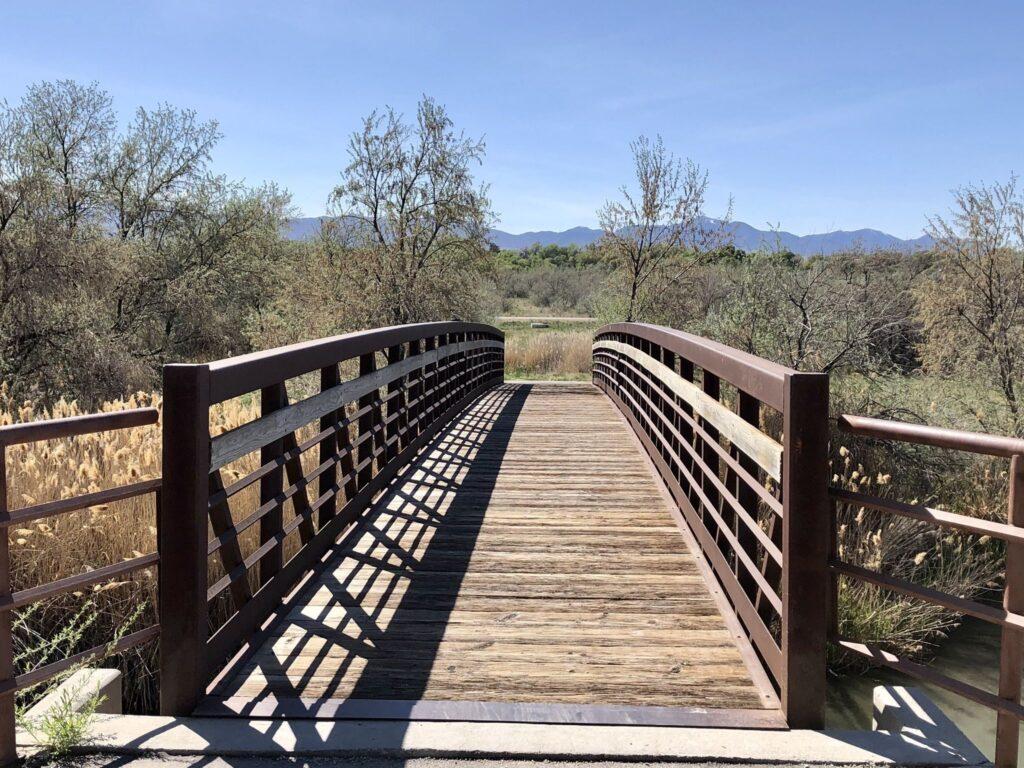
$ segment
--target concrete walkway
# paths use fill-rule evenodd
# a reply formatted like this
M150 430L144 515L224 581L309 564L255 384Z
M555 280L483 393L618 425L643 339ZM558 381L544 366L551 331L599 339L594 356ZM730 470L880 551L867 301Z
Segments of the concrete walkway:
M255 758L251 757L225 758L192 757L157 755L134 757L97 755L93 756L78 756L63 763L57 762L45 763L41 768L132 768L509 768L508 761L473 761L429 758L408 760L372 758ZM730 763L600 762L566 762L558 764L558 768L685 768L720 768ZM745 768L795 768L806 763L746 764ZM550 762L517 762L514 768L553 768ZM844 768L868 768L864 766L844 766Z

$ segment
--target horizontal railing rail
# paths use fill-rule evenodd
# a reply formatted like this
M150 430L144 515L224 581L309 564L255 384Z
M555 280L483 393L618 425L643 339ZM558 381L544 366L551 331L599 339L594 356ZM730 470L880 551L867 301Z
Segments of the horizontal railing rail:
M916 503L910 504L834 487L829 490L833 503L833 528L830 564L832 575L830 606L832 621L830 639L838 646L874 664L888 667L953 693L997 712L996 747L996 766L1017 766L1020 721L1024 719L1024 708L1020 703L1022 664L1024 660L1024 440L845 414L838 419L839 431L863 438L898 441L1010 459L1007 523L1002 523L935 509ZM841 507L869 509L884 514L904 517L951 531L988 536L1002 541L1007 545L1002 608L920 585L839 559L835 518ZM838 578L851 579L997 625L1002 631L997 695L891 653L876 644L857 642L838 635Z
M161 640L161 710L164 714L189 715L228 663L279 606L282 599L371 504L373 500L430 439L476 397L504 379L504 336L497 328L474 323L448 322L397 326L313 341L202 365L166 366L164 381L164 468L167 515L175 524L161 529L161 611L165 628ZM259 399L260 416L218 435L209 434L210 408L239 395ZM293 381L308 374L319 375L319 392L293 401L288 392ZM359 369L351 378L342 379L342 363Z
M0 765L17 760L15 740L15 696L18 692L47 681L75 667L135 648L152 640L160 634L159 622L111 641L19 674L15 667L13 640L13 611L52 597L103 583L160 564L159 553L150 553L36 586L12 591L9 528L35 520L55 516L152 493L155 497L156 516L159 522L161 482L158 478L10 510L8 495L7 450L11 446L50 440L76 437L155 424L160 418L156 408L140 408L0 426Z
M721 344L672 329L637 323L618 323L597 330L593 347L593 380L620 409L646 449L679 508L681 521L687 526L743 628L793 727L820 727L824 703L826 626L820 607L827 597L827 436L828 376L797 372Z

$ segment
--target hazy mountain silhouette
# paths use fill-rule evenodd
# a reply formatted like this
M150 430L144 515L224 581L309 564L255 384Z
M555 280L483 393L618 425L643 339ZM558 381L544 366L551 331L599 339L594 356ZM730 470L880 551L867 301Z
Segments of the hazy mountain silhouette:
M874 229L861 229L853 231L839 231L801 236L782 231L760 230L743 222L734 222L730 225L736 247L748 251L778 246L803 256L834 253L859 248L867 251L882 250L914 251L931 247L932 239L926 235L913 239L902 239ZM582 247L598 240L602 230L580 226L563 231L534 231L515 234L496 229L491 231L490 240L501 249L519 250L535 244L567 246L574 244ZM320 218L298 218L287 221L286 236L290 239L309 239L319 230Z

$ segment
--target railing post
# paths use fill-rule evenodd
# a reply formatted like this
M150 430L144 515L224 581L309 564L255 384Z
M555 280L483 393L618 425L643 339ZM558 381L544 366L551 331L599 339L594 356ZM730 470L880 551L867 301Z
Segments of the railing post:
M210 455L209 415L210 401L210 373L207 365L166 365L163 370L163 456L161 505L158 514L160 650L160 710L163 715L183 716L191 713L206 691L206 646L208 630L207 585L208 510Z
M1021 673L1024 656L1024 638L1020 630L1009 627L1002 627L998 692L999 697L1014 705L1019 704L1021 695ZM1017 614L1024 613L1024 545L1007 541L1003 603L1006 611ZM1019 734L1020 723L1014 715L1000 712L997 716L995 763L998 768L1011 768L1017 765ZM1011 458L1009 480L1008 524L1024 528L1024 456L1016 455Z
M404 411L404 399L403 392L405 385L405 377L399 377L387 385L387 394L389 398L385 412L388 422L385 431L385 452L383 458L385 463L398 455L401 447L400 440L401 415ZM402 345L393 345L386 350L386 360L388 365L396 364L404 358L404 349Z
M361 490L369 484L375 473L373 456L375 439L370 433L378 423L376 416L377 408L372 404L379 398L379 392L375 390L362 396L357 403L360 410L367 409L358 419L358 437L360 441L357 453L357 467L366 462L365 466L358 470L358 489ZM359 376L366 376L376 371L376 363L375 352L362 354L359 359Z
M345 411L343 406L340 410L329 412L321 417L319 425L321 431L334 427L336 431L321 441L318 451L320 464L333 460L338 450L341 429L337 427L339 421L345 417ZM340 383L339 365L335 363L320 369L320 391L323 392L331 389ZM330 466L319 478L319 491L321 495L331 493L338 479L338 462L334 461ZM318 524L321 529L336 513L339 490L321 505L318 514Z
M260 478L260 506L273 503L276 499L280 499L284 490L284 464L279 462L278 466ZM258 562L258 578L261 586L270 582L282 569L284 562L284 550L283 541L278 541ZM273 541L282 534L284 514L284 501L279 501L276 506L259 520L259 533L261 546ZM281 382L261 389L261 416L265 417L289 405L285 383ZM266 465L279 459L285 451L284 440L279 438L263 445L260 451L260 465Z
M16 690L12 690L0 694L0 765L7 765L17 762L15 710L15 696ZM0 684L12 684L15 676L12 628L13 611L0 611ZM10 572L9 530L4 528L0 530L0 599L9 599L12 592ZM6 446L0 443L0 516L6 517L8 513L8 497L6 463Z
M782 634L783 674L780 682L782 707L790 728L822 728L825 701L828 580L827 558L829 545L828 468L828 421L829 379L827 374L793 373L787 377L784 395L784 450L782 480L783 505Z

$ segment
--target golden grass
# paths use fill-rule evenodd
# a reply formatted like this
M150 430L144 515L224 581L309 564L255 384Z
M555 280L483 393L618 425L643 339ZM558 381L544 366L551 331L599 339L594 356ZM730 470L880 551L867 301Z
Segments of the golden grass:
M570 331L537 329L506 334L505 363L507 378L589 378L592 353L592 334L585 331Z
M994 597L1001 586L1004 559L1002 546L988 537L965 534L898 516L885 514L853 504L839 504L837 523L837 552L839 560L966 599L986 601ZM908 658L926 658L946 635L961 622L962 616L934 604L844 577L839 582L839 635L863 642L877 643ZM931 490L920 486L915 490L904 470L903 476L866 468L879 465L879 457L858 444L856 454L842 444L832 462L832 485L874 496L915 503L923 502L987 519L1005 519L1006 472L998 470L998 463L982 458L972 460L971 472L965 473L958 503L921 496ZM833 668L863 667L863 660L831 649Z
M21 590L156 551L157 521L153 494L36 521L10 530L12 589ZM14 446L7 448L8 502L11 509L101 490L161 476L161 439L159 425ZM148 569L85 590L55 597L16 612L15 635L17 672L23 673L152 624L156 620L156 569ZM153 711L156 705L155 648L153 644L125 654L119 661L125 673L125 698L132 711ZM5 389L0 388L0 425L82 415L76 402L60 401L50 409L37 408L31 403L12 403ZM215 434L248 421L256 415L255 407L236 400L213 409L210 427ZM99 410L116 411L140 407L161 407L159 394L139 393L127 398L106 403ZM23 704L40 695L38 689L22 697ZM219 564L212 563L211 577L219 576ZM239 461L255 467L254 456Z

